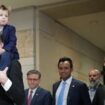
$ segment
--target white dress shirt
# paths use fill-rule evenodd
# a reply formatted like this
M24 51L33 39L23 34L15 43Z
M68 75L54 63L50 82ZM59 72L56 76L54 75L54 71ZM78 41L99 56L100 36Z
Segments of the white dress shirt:
M0 26L0 32L2 32L4 27L2 26Z
M5 91L8 91L12 85L12 82L9 78L6 83L3 85L1 84Z
M70 86L72 80L72 76L66 80L66 82L65 80L66 84L64 92L63 101L63 105L67 105L67 98ZM56 105L57 105L58 98L62 87L62 83L65 82L62 80L57 90L56 95Z
M90 90L89 88L89 93L91 101L92 102L94 98L96 91L96 89L92 88Z
M28 98L30 94L30 91L32 91L32 99L34 95L37 89L37 88L33 89L29 89L28 94Z

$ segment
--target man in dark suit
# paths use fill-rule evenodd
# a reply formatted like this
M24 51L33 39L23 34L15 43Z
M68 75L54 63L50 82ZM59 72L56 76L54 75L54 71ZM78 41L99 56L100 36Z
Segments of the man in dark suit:
M35 70L30 70L29 72L28 70L27 76L27 80L29 87L29 88L25 90L25 95L24 104L22 105L52 105L52 98L50 92L40 87L39 85L41 77L41 73L39 71Z
M98 69L91 69L89 72L89 83L90 81L89 88L89 92L90 98L92 103L94 103L95 100L94 99L95 96L98 89L98 88L102 87L102 84L100 82L101 73L100 72Z
M0 71L0 105L22 105L22 103L24 99L24 89L22 75L21 67L20 63L16 60L12 61L12 62L8 70L6 67L3 71Z
M94 97L94 101L93 101L92 105L105 105L105 86L102 86L98 88Z
M73 78L71 74L73 70L73 64L71 59L67 57L62 57L64 58L60 58L58 62L58 69L60 77L61 80L57 82L53 85L53 105L91 105L90 98L89 99L88 89L85 83L82 82L78 80ZM65 81L65 89L62 89L62 86ZM65 94L63 94L61 99L61 96L61 92L62 94L61 90L65 91L63 93ZM60 100L60 104L58 104L59 102Z
M88 74L89 78L89 83L90 81L89 86L89 93L91 101L92 103L94 101L94 97L96 92L98 88L102 86L102 84L100 82L101 73L100 72L98 69L91 69L89 72L89 76Z

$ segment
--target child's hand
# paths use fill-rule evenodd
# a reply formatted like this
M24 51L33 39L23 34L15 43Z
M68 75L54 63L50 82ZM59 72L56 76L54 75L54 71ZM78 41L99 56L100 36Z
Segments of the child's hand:
M2 71L0 71L0 82L3 86L5 84L8 79L7 74L8 67L7 67Z
M0 55L5 52L5 49L4 49L0 47Z
M3 48L4 44L3 42L0 42L0 48Z

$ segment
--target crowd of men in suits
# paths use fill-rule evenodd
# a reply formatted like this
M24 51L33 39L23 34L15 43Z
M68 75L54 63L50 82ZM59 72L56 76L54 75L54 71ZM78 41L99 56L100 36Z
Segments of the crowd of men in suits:
M23 83L21 67L20 63L16 60L12 61L12 62L8 70L6 69L2 71L0 71L0 84L1 82L0 91L0 105L104 105L105 94L105 89L104 85L101 84L99 80L100 80L101 74L99 70L95 69L89 71L89 83L90 81L89 87L83 82L74 78L72 75L73 69L73 63L70 57L63 57L59 59L58 64L58 70L60 78L61 79L53 84L52 92L52 96L51 93L47 90L45 89L40 86L41 74L38 70L29 70L27 73L27 81L29 88L24 91L24 87Z
M28 105L28 98L31 91L32 90L33 90L32 101L30 105L104 105L104 87L100 82L101 72L99 70L95 69L90 70L89 73L89 81L90 83L88 88L84 82L80 82L82 81L76 79L72 76L73 68L73 63L71 59L72 58L65 57L63 57L59 59L58 64L58 71L60 76L60 80L53 84L52 92L52 96L51 97L51 93L48 91L39 86L40 82L41 76L40 72L36 70L32 70L28 71L27 76L27 80L29 87L29 88L25 90L25 97L23 105ZM46 95L46 99L45 97Z

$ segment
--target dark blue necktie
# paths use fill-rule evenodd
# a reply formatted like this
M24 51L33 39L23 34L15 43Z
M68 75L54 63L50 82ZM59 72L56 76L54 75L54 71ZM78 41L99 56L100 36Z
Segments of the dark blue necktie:
M63 99L65 88L66 83L65 80L62 84L61 90L59 96L58 95L58 100L57 105L63 105Z

